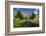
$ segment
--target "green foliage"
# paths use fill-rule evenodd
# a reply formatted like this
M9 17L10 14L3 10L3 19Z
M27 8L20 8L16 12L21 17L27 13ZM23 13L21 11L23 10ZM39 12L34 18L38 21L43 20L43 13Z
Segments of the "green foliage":
M31 14L30 19L34 19L35 17L35 15L32 11L32 16Z
M20 18L22 21L24 17L23 16L21 13L21 11L18 11L16 16L14 17L19 18Z
M24 19L27 20L27 16L25 16Z
M22 12L18 11L16 16L19 18L21 17L21 13Z
M16 27L20 27L21 25L21 20L18 18L14 18L13 22L14 21L13 23L15 28Z
M13 23L14 25L13 25L15 29L16 27L36 27L36 26L39 26L39 18L36 18L35 14L33 12L32 15L29 16L25 16L24 18L23 14L21 14L21 11L18 11L16 14L18 14L13 17L14 19L13 19ZM27 20L23 22L23 20ZM28 20L28 21L27 21Z
M22 14L21 15L20 19L23 20L24 18Z
M29 19L32 19L32 16L30 14Z

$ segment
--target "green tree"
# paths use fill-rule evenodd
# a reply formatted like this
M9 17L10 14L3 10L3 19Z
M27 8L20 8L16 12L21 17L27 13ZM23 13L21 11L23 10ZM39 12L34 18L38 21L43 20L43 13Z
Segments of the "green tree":
M24 17L23 16L21 13L21 11L18 11L16 17L21 19L22 21Z
M35 15L32 11L32 16L31 14L30 19L34 19L35 17Z
M24 18L22 14L21 15L20 19L23 20Z

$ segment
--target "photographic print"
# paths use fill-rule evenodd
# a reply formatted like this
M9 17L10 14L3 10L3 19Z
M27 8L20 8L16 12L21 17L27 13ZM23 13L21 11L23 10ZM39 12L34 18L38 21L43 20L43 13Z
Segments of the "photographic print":
M42 33L45 31L45 26L44 28L45 24L45 18L44 20L45 16L45 4L44 3L40 3L30 2L21 2L17 1L19 2L15 1L9 1L7 2L6 3L6 9L5 7L6 14L5 12L6 16L5 14L6 18L5 16L6 20L5 18L6 26L5 24L6 28L6 35L9 35L7 36L12 35L25 34L29 34Z
M23 27L39 27L39 9L33 8L13 8L13 26L14 28Z
M39 6L27 5L22 6L24 5L10 5L10 27L11 33L13 31L17 32L15 31L30 31L28 30L32 31L36 30L35 31L37 30L41 30L42 28L42 6ZM36 28L37 28L38 29L36 29Z

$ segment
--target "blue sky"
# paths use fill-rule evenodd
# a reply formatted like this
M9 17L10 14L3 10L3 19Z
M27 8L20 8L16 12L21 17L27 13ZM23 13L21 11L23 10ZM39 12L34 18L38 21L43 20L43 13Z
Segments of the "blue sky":
M14 11L20 11L27 14L32 14L33 11L35 14L35 12L39 12L39 9L33 8L13 8Z

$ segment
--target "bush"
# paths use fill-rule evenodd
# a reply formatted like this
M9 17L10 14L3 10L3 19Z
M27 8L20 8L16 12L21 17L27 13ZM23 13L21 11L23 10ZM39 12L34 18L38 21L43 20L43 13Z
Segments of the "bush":
M23 21L21 27L39 27L39 24L34 23L30 21L25 21L24 23Z
M27 20L27 16L25 16L24 19Z
M13 24L14 28L22 26L21 25L21 20L18 18L14 18L13 22L14 26Z

